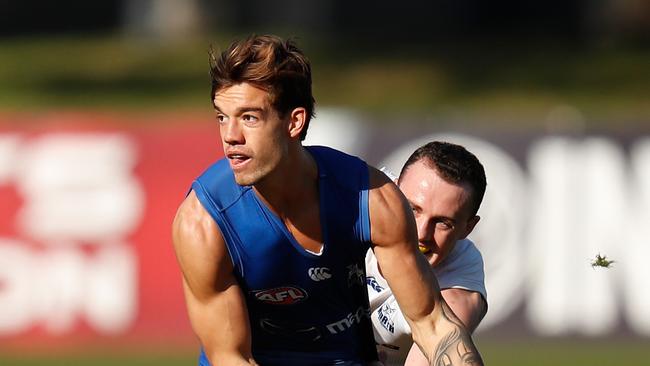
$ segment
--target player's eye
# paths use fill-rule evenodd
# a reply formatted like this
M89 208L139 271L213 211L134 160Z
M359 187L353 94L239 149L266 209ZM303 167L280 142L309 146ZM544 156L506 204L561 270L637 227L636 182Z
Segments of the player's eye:
M226 119L225 115L221 114L217 114L216 119L220 124L224 123Z
M444 221L437 221L436 224L437 228L441 230L449 230L453 229L454 225L450 222Z
M248 123L252 123L258 121L258 118L255 116L250 114L246 114L242 116L243 121Z

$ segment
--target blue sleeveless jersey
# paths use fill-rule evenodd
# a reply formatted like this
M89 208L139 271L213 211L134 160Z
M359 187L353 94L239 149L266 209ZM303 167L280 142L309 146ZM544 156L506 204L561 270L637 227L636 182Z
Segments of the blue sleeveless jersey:
M316 254L307 251L299 244L280 219L258 197L252 187L237 185L227 159L216 162L193 183L192 187L201 203L217 223L224 238L234 266L235 275L245 296L251 325L253 356L262 365L361 365L377 358L369 313L368 297L365 285L365 254L370 244L370 228L368 202L368 170L366 162L327 147L306 147L317 163L320 200L320 216L323 245L322 253ZM202 352L200 364L209 364Z

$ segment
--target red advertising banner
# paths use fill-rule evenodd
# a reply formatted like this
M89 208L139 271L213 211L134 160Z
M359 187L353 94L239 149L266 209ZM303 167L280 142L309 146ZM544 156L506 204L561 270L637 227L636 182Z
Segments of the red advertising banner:
M194 344L183 300L180 275L171 243L171 222L194 177L222 155L217 126L210 116L192 116L172 121L149 116L146 121L116 116L89 115L72 113L30 117L0 116L0 350L107 344Z
M66 113L33 115L0 115L0 352L113 346L156 347L198 347L186 314L179 271L171 244L171 222L193 179L223 154L213 115L136 116ZM534 130L478 128L447 131L450 127L408 123L371 123L358 116L337 110L321 109L304 143L328 145L358 156L374 165L398 171L410 153L428 141L443 140L462 144L479 157L486 169L488 188L479 212L482 220L470 236L484 256L489 311L476 333L488 338L557 337L628 337L646 340L650 334L650 295L642 290L650 286L650 267L645 263L650 254L650 226L650 133L648 129L563 135ZM590 266L597 254L607 255L617 264L606 270Z

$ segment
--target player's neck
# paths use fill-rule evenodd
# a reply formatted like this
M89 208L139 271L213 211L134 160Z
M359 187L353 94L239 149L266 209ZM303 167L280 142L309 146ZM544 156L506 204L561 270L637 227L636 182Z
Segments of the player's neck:
M309 152L302 145L298 145L290 149L287 159L284 159L275 170L261 181L255 184L254 188L259 196L268 204L271 209L277 213L287 213L298 206L306 203L313 199L318 197L318 174L316 162Z

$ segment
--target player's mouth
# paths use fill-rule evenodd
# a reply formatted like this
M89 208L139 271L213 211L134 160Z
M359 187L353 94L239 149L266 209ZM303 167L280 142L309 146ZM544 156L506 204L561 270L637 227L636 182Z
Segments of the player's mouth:
M251 160L249 156L243 154L237 153L231 153L227 154L227 156L228 160L229 159L231 167L234 170L239 170L241 169Z
M418 248L422 254L429 254L432 250L432 248L428 246L421 244L420 245L419 243Z

